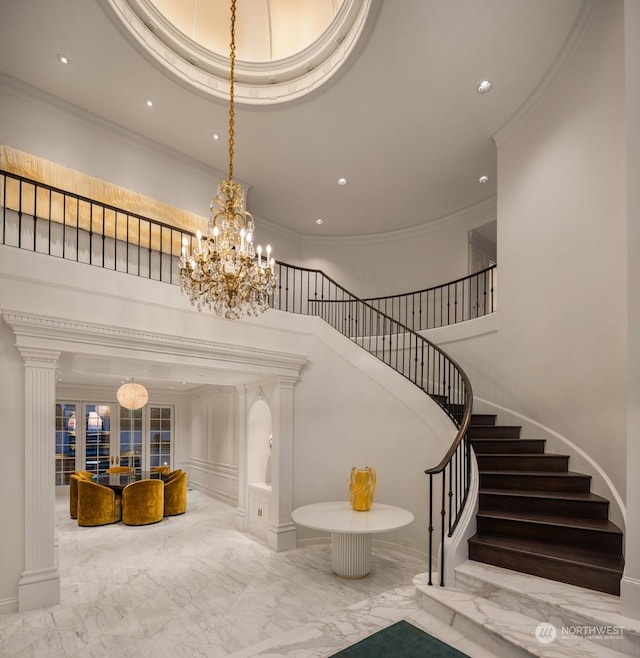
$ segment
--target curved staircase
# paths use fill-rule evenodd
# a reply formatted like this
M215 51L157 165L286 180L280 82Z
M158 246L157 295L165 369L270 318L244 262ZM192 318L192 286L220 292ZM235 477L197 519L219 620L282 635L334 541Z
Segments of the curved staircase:
M608 519L609 500L590 492L591 476L569 471L569 456L545 453L545 439L520 439L521 427L496 425L496 416L489 414L473 414L468 432L477 459L479 474L479 509L477 515L477 532L469 541L469 559L611 594L619 595L624 562L622 550L623 531Z

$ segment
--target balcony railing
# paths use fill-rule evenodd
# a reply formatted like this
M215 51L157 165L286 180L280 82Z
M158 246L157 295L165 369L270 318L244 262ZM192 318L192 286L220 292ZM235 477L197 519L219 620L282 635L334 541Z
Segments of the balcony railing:
M383 313L393 318L415 331L419 331L441 327L477 318L497 311L497 266L494 265L475 273L448 283L408 293L374 298L368 298L364 300Z
M278 291L271 301L272 308L293 313L318 316L350 340L388 365L433 399L444 411L458 429L455 439L439 465L426 471L429 477L429 518L428 533L429 579L431 585L434 536L452 535L465 504L470 484L470 450L466 434L471 415L473 394L469 380L460 366L442 350L419 334L415 327L423 327L412 319L411 326L399 319L411 307L410 315L415 316L412 299L418 303L421 293L412 293L397 303L401 296L368 301L359 299L320 271L277 263ZM191 233L133 213L0 170L0 200L2 211L0 243L18 248L177 285L179 278L179 259L183 237L190 241L196 240ZM440 584L444 585L443 576L444 552L441 552ZM486 281L492 280L493 272L485 271ZM436 317L432 315L418 313L418 317ZM483 292L493 288L483 283ZM436 524L435 514L440 514L440 523ZM450 291L457 290L455 281Z

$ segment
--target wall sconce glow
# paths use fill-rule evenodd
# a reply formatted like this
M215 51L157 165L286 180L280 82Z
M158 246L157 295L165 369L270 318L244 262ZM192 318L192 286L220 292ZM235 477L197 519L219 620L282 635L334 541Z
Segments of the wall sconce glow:
M477 88L477 92L480 94L484 94L490 91L492 87L492 82L488 80L484 80L479 83L479 84Z
M148 107L152 107L153 105L153 101L151 99L147 99L146 98L145 103L147 106Z
M69 59L66 55L62 54L58 54L57 57L57 58L61 63L66 65L67 64L69 63Z
M347 179L342 177L337 180L338 185L343 186L347 184Z
M319 218L315 220L315 223L318 225L322 225L324 222L324 220L320 218Z
M485 175L483 175L478 178L478 183L483 184L488 182L489 181L489 177Z

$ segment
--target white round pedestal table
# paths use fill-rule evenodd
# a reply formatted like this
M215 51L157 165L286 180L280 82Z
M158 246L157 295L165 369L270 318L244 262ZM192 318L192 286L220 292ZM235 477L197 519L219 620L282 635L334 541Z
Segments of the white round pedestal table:
M335 574L344 578L362 578L368 575L371 570L371 556L372 534L396 529L410 524L415 518L410 511L397 507L374 502L369 511L354 511L348 501L318 503L305 506L293 510L292 519L297 525L331 533L331 567Z

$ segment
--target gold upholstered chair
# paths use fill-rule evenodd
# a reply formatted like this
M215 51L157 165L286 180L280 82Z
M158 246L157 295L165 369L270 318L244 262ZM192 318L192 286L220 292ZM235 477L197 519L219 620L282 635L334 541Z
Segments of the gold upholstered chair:
M106 473L110 474L117 473L128 473L131 469L127 466L112 466L112 467L107 468Z
M79 478L77 482L78 492L77 517L79 526L95 526L115 523L121 519L121 500L112 489L89 480Z
M79 479L92 480L92 474L87 471L76 471L70 475L69 487L70 485L69 496L70 518L77 519L78 491L77 483Z
M166 482L164 486L164 516L169 516L182 514L186 512L187 504L187 472L181 472Z
M178 468L168 473L165 478L165 482L169 482L170 481L174 478L178 476L182 473L183 473L182 469Z
M163 466L159 466L151 467L150 471L153 472L161 473L163 475L168 475L170 471L170 467L165 465L161 465Z
M162 520L164 512L164 482L160 479L147 479L137 481L128 485L123 489L122 498L122 522L128 525L142 525L154 523Z

